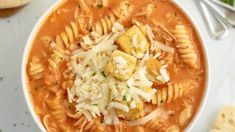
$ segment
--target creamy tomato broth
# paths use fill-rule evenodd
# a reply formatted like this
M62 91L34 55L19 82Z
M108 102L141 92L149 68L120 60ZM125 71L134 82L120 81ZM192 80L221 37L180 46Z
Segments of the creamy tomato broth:
M34 40L28 60L27 70L28 80L28 89L32 99L35 111L39 117L47 131L119 131L183 131L191 121L198 109L204 91L206 78L205 63L205 57L203 53L202 47L194 28L186 16L171 1L161 0L103 0L98 1L88 0L68 0L64 2L47 17L38 32Z

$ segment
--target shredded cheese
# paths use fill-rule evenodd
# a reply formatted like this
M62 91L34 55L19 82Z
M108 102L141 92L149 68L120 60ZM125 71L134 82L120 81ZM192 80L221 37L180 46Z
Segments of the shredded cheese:
M174 48L171 47L161 43L161 42L156 41L154 42L155 48L156 50L158 48L162 50L173 54L174 52Z
M82 38L82 44L91 46L87 49L79 49L72 52L68 66L71 71L75 74L75 79L72 86L69 88L67 88L68 100L71 103L76 103L75 108L77 112L81 112L86 118L89 121L102 115L104 116L104 123L111 125L120 123L116 111L121 110L128 113L130 109L135 109L138 105L138 103L149 102L151 101L152 97L157 91L152 88L153 82L147 77L147 73L145 63L150 57L149 50L144 54L135 53L137 57L140 56L137 66L134 71L131 77L126 81L121 81L116 79L112 76L104 73L106 66L110 61L112 52L118 48L114 43L117 38L124 33L125 29L119 22L115 22L112 28L112 32L106 35L100 36L98 33L94 32ZM117 72L122 72L124 75L128 70L128 62L121 56L115 56L111 61L116 66ZM167 65L164 65L160 71L160 78L166 82L170 80L167 70ZM133 46L137 46L140 48L144 48L146 44L145 42L140 42L140 45L138 46L137 35L133 35L132 40ZM149 26L146 26L148 33L149 39L154 42L154 36ZM134 120L133 123L129 122L131 125L136 124ZM140 122L144 122L142 120L138 121L137 119L137 124ZM149 119L149 116L145 117Z
M158 108L156 109L146 116L140 119L132 121L129 121L127 124L130 126L135 126L147 123L149 121L156 118L156 117L160 117L160 116L164 119L166 120L168 117L167 113L161 108Z
M118 22L114 22L112 29L112 32L115 32L113 33L118 32L123 32L125 30L123 26Z
M128 106L117 102L111 102L108 107L109 108L111 109L114 108L125 111L125 112L129 112L129 110Z
M120 70L125 68L127 65L128 64L126 60L121 56L117 56L113 58L113 63L116 67L116 68Z

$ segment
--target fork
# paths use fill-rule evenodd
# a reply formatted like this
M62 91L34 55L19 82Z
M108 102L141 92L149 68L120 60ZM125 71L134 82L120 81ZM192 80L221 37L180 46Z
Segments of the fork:
M217 0L201 0L200 3L201 8L205 18L206 19L209 31L210 34L213 39L221 39L227 35L228 33L228 28L230 28L235 27L235 9L226 5L222 3Z

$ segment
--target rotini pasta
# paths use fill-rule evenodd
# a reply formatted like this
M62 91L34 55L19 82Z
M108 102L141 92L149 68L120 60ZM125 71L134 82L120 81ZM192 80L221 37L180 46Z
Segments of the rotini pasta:
M131 11L131 8L128 6L130 6L128 0L125 0L121 1L119 5L115 8L113 8L112 12L109 13L108 16L106 16L100 20L96 22L92 28L92 31L94 31L100 34L101 35L103 35L109 33L115 21L119 21L121 22L125 20L129 15Z
M169 127L168 127L166 131L167 132L180 132L180 130L178 126L174 125L173 125Z
M177 99L178 98L183 96L187 91L191 89L193 85L189 82L182 82L178 83L172 83L168 85L168 86L158 90L158 92L153 96L152 100L152 104L157 105L155 104L160 105L167 103L169 103Z
M88 120L82 115L81 116L78 120L74 125L76 127L81 131L95 131L99 132L104 131L104 129L102 125L101 125L99 120L86 121Z
M40 79L43 75L44 71L44 67L42 63L40 62L38 57L33 57L32 60L29 65L29 74L32 78L38 80L36 79Z
M59 93L57 93L55 98L51 99L52 100L47 100L46 102L48 106L52 111L51 110L51 115L60 123L66 122L64 121L68 118L67 117L63 104L62 105L63 100L62 95Z
M112 11L117 18L122 22L123 21L129 16L130 16L132 9L132 8L128 0L124 0L122 1L121 1L119 6L113 9Z
M80 112L76 114L72 114L69 112L67 112L68 117L72 118L73 119L77 121L73 124L74 127L80 131L95 131L100 132L104 131L104 129L103 124L102 126L99 119L98 119L90 121L87 120L81 112Z
M57 128L58 129L56 124L53 122L51 122L50 118L52 117L48 114L44 116L42 121L45 127L48 132L57 132Z
M111 12L107 15L109 16L106 16L99 21L94 24L92 28L92 31L94 31L100 34L101 35L106 34L111 30L112 26L116 19L116 18L112 12Z
M176 43L177 43L176 47L178 51L179 55L184 63L192 67L197 69L198 67L198 56L195 49L194 45L186 28L184 25L183 25L180 24L175 26L174 34L176 38Z
M57 42L55 46L52 50L52 53L49 59L48 60L49 65L51 69L58 69L59 65L61 62L65 57L65 51L61 46L57 45Z
M192 114L192 106L191 105L187 105L180 114L179 117L179 125L182 126L186 124L186 123L190 118Z
M61 44L62 42L66 48L69 49L70 49L72 44L73 46L77 40L78 40L80 36L79 35L79 23L78 19L76 23L76 21L73 21L69 24L71 25L67 25L64 30L65 31L62 31L58 36L57 34L56 40L57 40L56 42ZM81 26L80 28L82 28Z

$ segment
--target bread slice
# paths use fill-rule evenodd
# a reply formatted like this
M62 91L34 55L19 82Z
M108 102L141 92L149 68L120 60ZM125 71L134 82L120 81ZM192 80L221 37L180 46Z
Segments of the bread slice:
M32 0L0 0L0 9L12 8L21 6L26 4L30 2Z
M217 116L214 123L212 128L210 132L235 132L235 106L227 106L223 107Z

